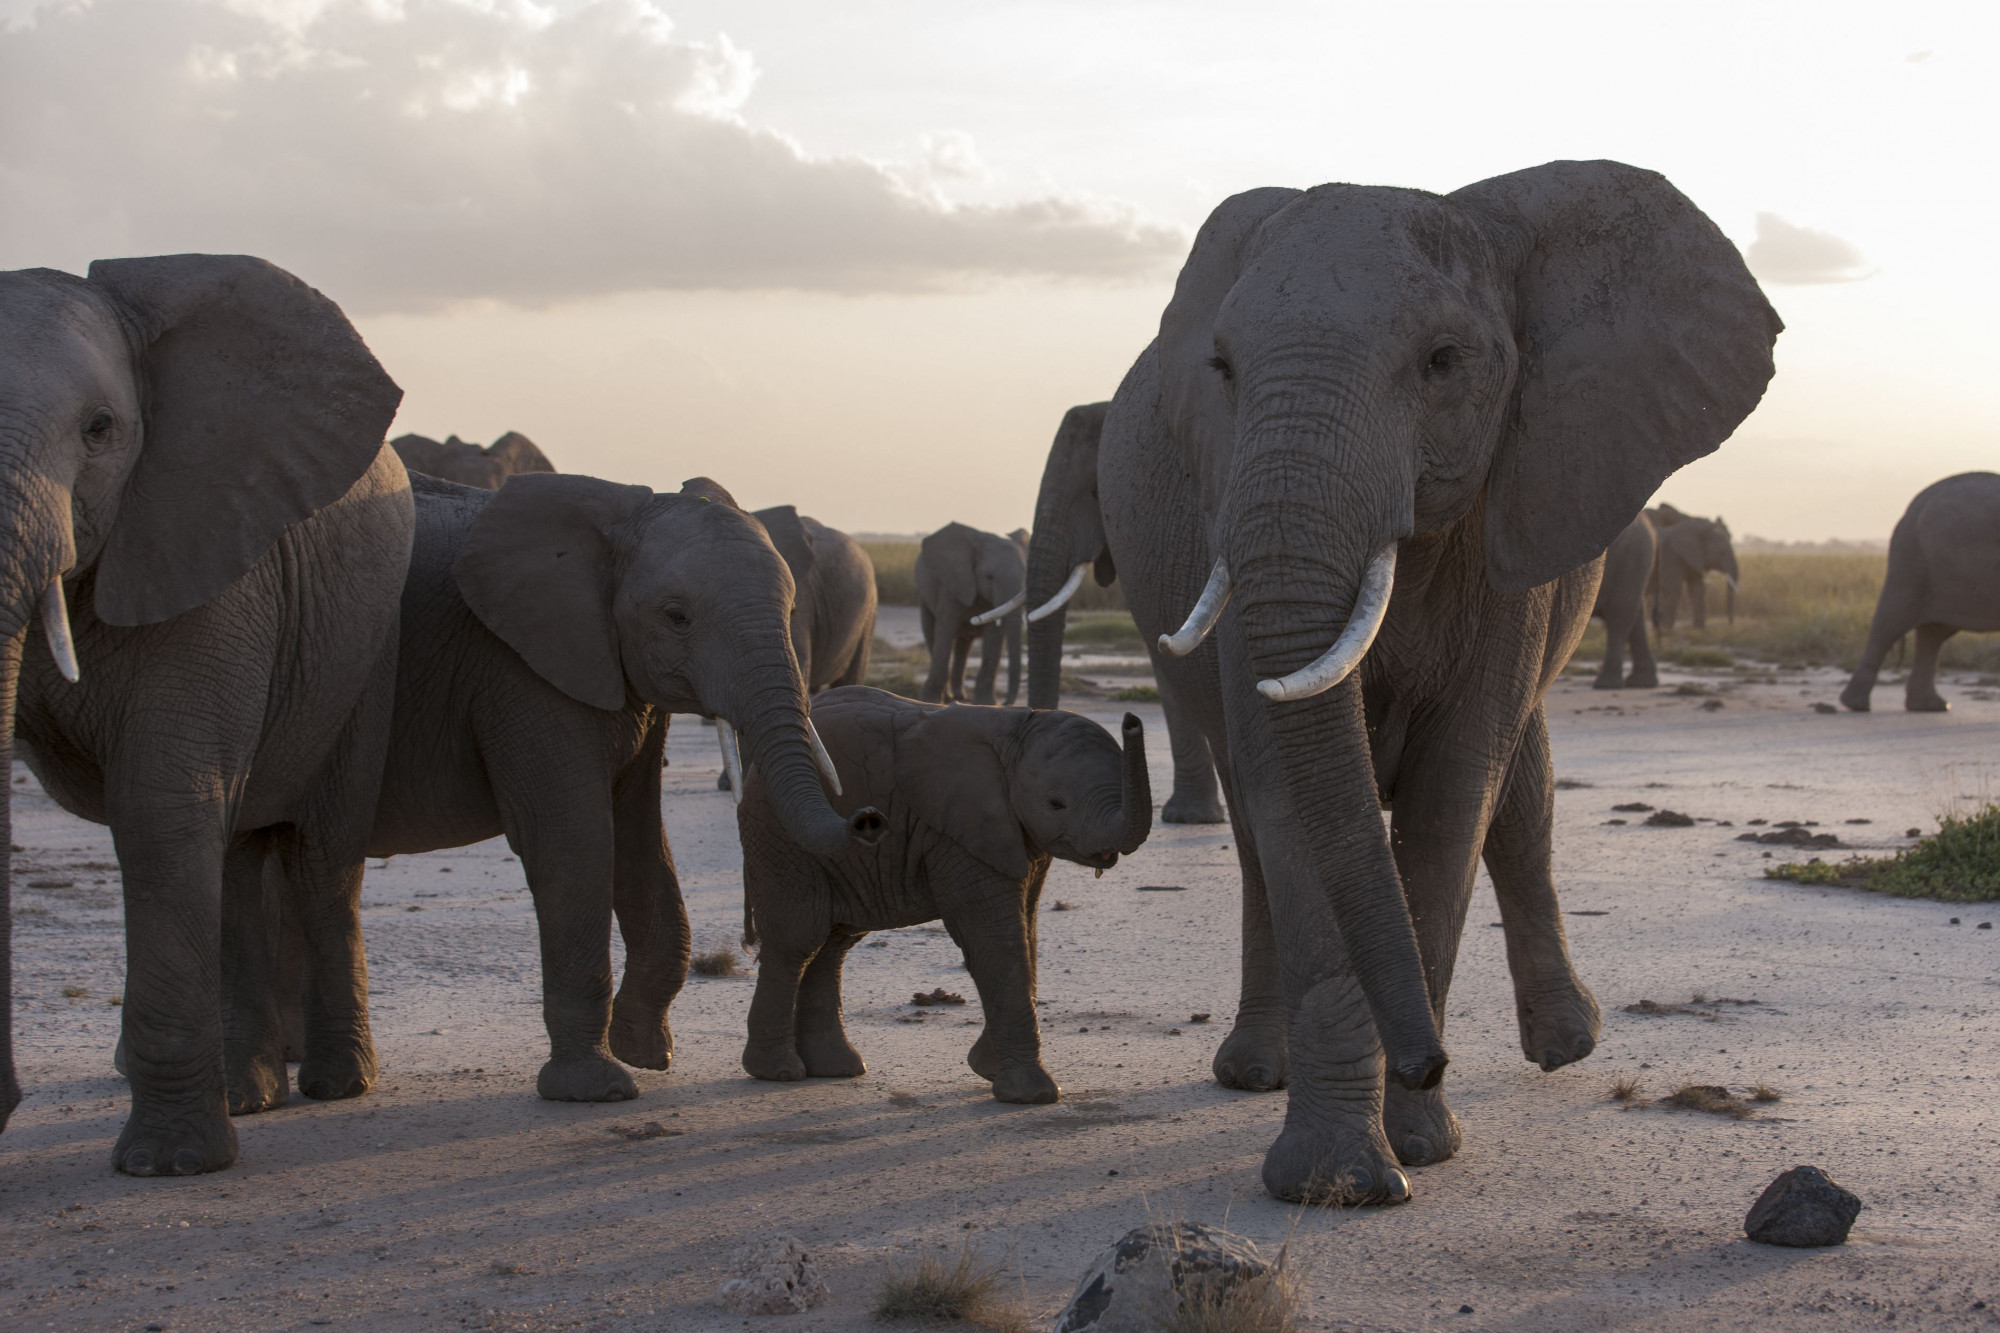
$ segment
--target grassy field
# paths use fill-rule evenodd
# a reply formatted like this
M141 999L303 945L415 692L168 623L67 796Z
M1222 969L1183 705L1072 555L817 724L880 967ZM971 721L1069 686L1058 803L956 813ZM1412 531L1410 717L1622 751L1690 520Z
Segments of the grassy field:
M917 605L918 601L913 569L920 543L910 541L869 541L861 543L875 565L879 603L891 605ZM1087 578L1069 605L1078 610L1124 610L1122 591L1116 581L1108 588L1099 588L1093 578Z

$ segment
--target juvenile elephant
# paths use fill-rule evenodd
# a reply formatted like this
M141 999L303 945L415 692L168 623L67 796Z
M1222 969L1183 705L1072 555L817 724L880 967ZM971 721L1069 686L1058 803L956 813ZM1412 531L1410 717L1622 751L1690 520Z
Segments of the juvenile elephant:
M262 259L185 255L95 262L84 279L45 269L0 273L0 745L12 743L64 810L111 827L123 879L127 964L121 1025L133 1105L112 1154L115 1167L133 1175L183 1175L226 1168L237 1156L223 1022L224 901L256 895L267 850L296 864L359 859L360 843L330 815L347 802L373 800L389 723L398 599L411 545L412 510L405 468L382 442L401 395L332 301ZM373 1081L364 1012L344 1011L352 996L320 997L300 1081L311 1096L346 1096ZM0 1125L19 1101L11 1049L10 942L0 950ZM360 935L322 932L317 966L360 971ZM0 932L9 927L7 870L0 867Z
M1005 639L1008 661L1008 686L1005 703L1012 706L1018 694L1026 556L1029 534L1021 529L1003 538L954 522L924 538L913 571L920 601L920 626L931 660L921 697L928 702L964 700L964 671L972 641L983 637L982 659L972 697L974 703L993 704L1001 640Z
M1674 627L1683 590L1689 596L1694 628L1706 628L1706 572L1723 572L1727 581L1726 602L1728 620L1733 624L1734 604L1739 581L1739 567L1728 527L1721 518L1707 519L1690 516L1664 504L1646 512L1657 532L1657 554L1652 583L1655 628L1662 633Z
M515 476L497 494L415 476L417 535L403 598L393 736L378 804L348 812L366 836L366 855L383 857L465 845L503 833L521 861L536 906L550 1056L536 1079L546 1100L616 1100L637 1097L636 1083L619 1063L664 1070L673 1054L666 1009L684 981L689 957L686 914L662 824L660 773L669 713L710 714L740 734L785 835L825 856L873 837L880 818L864 805L838 815L821 787L832 766L815 738L790 639L793 583L763 528L711 481L696 479L671 496L570 473ZM283 1077L278 1018L267 993L262 1010L243 1018L257 1052ZM311 992L365 992L365 974L313 971ZM615 910L628 956L614 1003L609 935ZM342 872L359 879L359 857Z
M1108 402L1073 407L1065 414L1050 451L1040 485L1033 536L1029 546L1027 588L1029 651L1029 705L1040 709L1060 706L1061 659L1068 604L1088 574L1101 586L1110 586L1117 574L1107 543L1098 495L1098 454ZM1148 640L1168 729L1175 771L1173 792L1160 813L1164 823L1214 824L1226 821L1208 742L1158 672L1158 647Z
M1650 516L1642 512L1621 532L1608 549L1592 615L1605 621L1606 647L1603 663L1593 685L1594 689L1653 688L1660 683L1646 630L1645 593L1655 565L1656 535ZM1624 671L1624 653L1629 643L1633 665L1629 678Z
M1668 473L1718 447L1762 397L1780 324L1730 241L1662 176L1611 162L1555 162L1440 194L1351 185L1249 190L1222 203L1200 230L1159 328L1113 398L1099 454L1099 489L1110 551L1141 631L1167 634L1163 672L1208 736L1219 765L1244 879L1244 984L1235 1027L1214 1060L1223 1083L1291 1089L1284 1130L1265 1157L1263 1182L1278 1198L1354 1202L1408 1198L1402 1169L1453 1156L1461 1133L1441 1094L1445 999L1482 852L1501 906L1524 1055L1550 1069L1588 1054L1598 1033L1598 1007L1571 967L1551 872L1552 771L1541 699L1588 623L1604 553Z
M1844 706L1853 711L1869 712L1871 692L1889 647L1914 630L1917 642L1906 686L1906 711L1946 712L1950 705L1936 690L1938 659L1943 642L1959 631L2000 631L2000 473L1972 472L1951 476L1927 487L1913 499L1891 535L1886 574L1861 660L1840 698Z
M980 995L986 1026L966 1059L1004 1103L1056 1102L1060 1089L1042 1065L1036 1013L1036 906L1052 856L1103 869L1140 847L1150 831L1151 800L1141 723L1129 713L1123 718L1123 751L1096 722L1062 711L928 706L867 687L832 690L815 701L813 717L837 759L846 792L835 808L873 804L883 812L885 835L873 848L828 855L799 845L777 818L761 771L751 772L740 812L748 934L762 942L743 1065L753 1077L777 1080L860 1076L866 1067L844 1034L839 978L845 956L867 932L941 919L961 951Z
M442 443L414 433L399 436L390 442L409 470L484 489L498 490L510 476L526 473L551 473L557 470L530 438L518 432L509 432L484 449L453 435Z

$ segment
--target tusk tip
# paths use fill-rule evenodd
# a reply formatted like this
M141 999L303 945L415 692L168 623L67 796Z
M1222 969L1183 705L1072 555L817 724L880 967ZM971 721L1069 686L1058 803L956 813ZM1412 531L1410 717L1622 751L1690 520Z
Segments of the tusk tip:
M1268 699L1276 701L1283 701L1286 696L1286 690L1281 681L1270 679L1258 681L1257 690Z

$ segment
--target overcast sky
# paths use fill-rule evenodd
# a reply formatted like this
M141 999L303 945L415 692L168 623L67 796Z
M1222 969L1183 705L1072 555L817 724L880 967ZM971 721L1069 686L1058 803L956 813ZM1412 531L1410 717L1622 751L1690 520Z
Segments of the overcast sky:
M1424 3L923 3L911 0L61 0L0 0L0 267L82 268L94 257L187 250L250 251L280 262L343 303L407 393L398 428L478 439L524 430L563 468L666 487L707 472L752 505L787 502L852 530L920 531L954 518L1001 530L1026 522L1048 440L1067 405L1105 397L1152 332L1190 235L1216 201L1247 186L1349 180L1443 189L1554 158L1612 157L1665 172L1742 246L1788 325L1766 403L1721 452L1667 481L1662 497L1773 538L1884 537L1915 490L1951 471L2000 466L1992 152L2000 63L1994 5Z

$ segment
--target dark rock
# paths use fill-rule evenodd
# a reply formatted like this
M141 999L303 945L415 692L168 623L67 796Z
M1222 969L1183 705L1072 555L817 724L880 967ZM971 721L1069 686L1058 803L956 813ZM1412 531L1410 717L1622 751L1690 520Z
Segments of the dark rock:
M1839 710L1833 705L1822 701L1813 703L1812 708L1816 713L1825 714L1835 714Z
M1720 699L1712 698L1705 701L1701 706L1703 711L1719 711L1725 708L1725 702Z
M1918 838L1922 836L1922 832L1920 828L1915 827L1907 828L1904 836L1907 838Z
M1644 825L1660 827L1691 827L1695 822L1694 818L1686 814L1663 808L1648 816Z
M1642 802L1631 802L1612 806L1613 811L1619 813L1635 813L1652 811L1656 807Z
M1603 822L1608 826L1623 826L1629 822L1623 819L1613 818Z
M1216 1303L1230 1291L1278 1281L1277 1267L1264 1259L1250 1239L1202 1224L1183 1222L1171 1225L1157 1224L1132 1230L1093 1261L1055 1325L1056 1333L1146 1333L1171 1321L1190 1297Z
M1747 1214L1743 1228L1749 1239L1758 1243L1795 1247L1820 1247L1844 1243L1863 1202L1814 1165L1799 1165L1781 1174L1768 1186Z
M1748 833L1738 835L1736 840L1774 845L1821 848L1842 846L1836 834L1831 833L1815 834L1801 826L1779 828L1762 834Z

